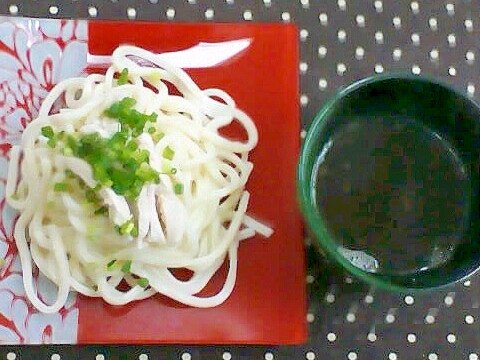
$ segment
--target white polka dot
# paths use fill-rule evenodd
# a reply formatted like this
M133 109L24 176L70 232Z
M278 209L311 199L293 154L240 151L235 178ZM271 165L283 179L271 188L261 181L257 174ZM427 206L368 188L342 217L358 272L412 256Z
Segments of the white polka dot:
M419 12L419 3L417 1L413 1L412 3L411 1L410 7L411 9L414 14L418 14Z
M337 34L338 40L343 43L346 41L346 37L347 37L345 30L341 29L340 29Z
M319 46L318 51L318 53L319 57L324 58L326 56L327 52L327 48L324 46Z
M306 357L307 360L314 360L316 357L315 353L311 351L310 351L308 352L307 352L305 357Z
M281 15L282 21L286 22L290 22L291 18L290 13L288 12L283 12Z
M421 73L421 68L417 65L413 65L411 70L413 74L418 75Z
M234 4L234 0L226 0L226 3L230 5L233 4Z
M274 355L270 352L266 352L264 357L265 359L266 360L272 360L274 359Z
M412 305L414 303L414 299L413 296L408 295L406 296L405 296L404 300L407 305Z
M243 14L243 16L244 20L249 21L251 21L253 17L252 12L249 10L245 10Z
M347 356L348 360L357 360L357 354L354 352L349 352Z
M418 46L420 43L420 37L418 33L413 33L411 36L412 43L416 46Z
M13 4L9 6L9 13L12 15L17 15L19 10L18 6L15 4Z
M473 96L475 92L475 87L473 83L468 83L467 86L467 92L469 96Z
M128 8L127 9L127 17L130 19L135 19L136 17L136 13L137 13L135 8L130 7Z
M392 352L390 352L388 356L388 359L391 360L397 360L398 358L396 353Z
M306 281L308 284L312 284L314 282L315 278L313 275L309 274L306 277Z
M374 333L368 333L367 336L367 340L371 342L375 342L377 339L377 335Z
M400 29L401 27L401 18L397 16L396 15L393 19L393 24L396 29Z
M364 15L360 14L359 13L356 17L356 22L359 27L364 27L365 25L365 19Z
M148 360L149 358L147 354L140 354L138 358L140 360ZM182 360L184 360L183 358L183 354L182 356Z
M473 30L473 21L470 19L466 19L464 22L465 27L468 32L472 32Z
M448 334L447 337L447 341L450 343L455 343L456 341L456 336L453 334Z
M368 304L369 304L373 303L374 299L372 295L368 294L367 294L364 299L364 302Z
M433 315L429 314L425 316L425 323L428 324L433 324L435 321L435 317Z
M436 18L432 17L433 18L430 18L428 22L429 24L430 29L433 31L439 30L438 29L438 22Z
M188 0L188 3L191 4L196 4L196 0Z
M450 68L449 66L448 72L450 76L456 76L457 72L455 68L456 67L451 66ZM452 302L453 304L453 301Z
M357 60L360 60L364 58L365 50L361 47L357 47L355 51L355 56Z
M210 8L209 8L207 9L206 9L204 14L206 19L208 20L212 20L214 16L214 10Z
M430 58L433 62L434 61L438 60L439 56L439 52L438 49L432 49L430 52Z
M356 321L356 315L353 313L349 313L351 312L347 313L346 318L347 322L348 322L352 323Z
M471 282L472 281L469 280L465 281L463 285L466 287L470 287L471 283Z
M88 13L90 17L96 17L98 15L98 11L96 7L92 6L91 5L88 9Z
M231 360L232 358L232 357L231 353L226 351L226 353L225 351L222 355L222 359L225 360Z
M95 360L105 360L105 356L102 354L97 354L95 358Z
M271 0L263 0L263 2L266 7L270 7L271 5Z
M308 313L306 317L307 318L307 322L312 323L315 319L315 315L311 313Z
M383 73L384 69L382 64L376 64L374 69L376 73Z
M166 15L169 20L170 20L174 19L175 15L175 13L176 13L174 8L168 8L166 11Z
M479 358L479 356L475 353L470 353L469 356L469 358L467 359L472 360L478 360Z
M308 30L304 29L301 29L299 34L300 36L300 40L303 41L304 41L308 38L309 34Z
M321 25L326 26L328 25L328 15L326 13L322 13L320 14L319 15L319 20L321 24Z
M450 293L444 298L444 302L446 306L452 306L454 302L454 293ZM456 74L456 71L453 67L453 73L449 75L455 76L454 75ZM450 74L450 70L449 68L449 72Z
M308 104L309 100L308 96L304 94L303 93L300 97L300 104L303 108L304 107Z
M455 13L455 9L454 4L450 3L447 3L445 6L447 13L449 16L453 16Z
M300 132L300 137L301 139L305 139L306 135L307 135L307 131L304 129L303 128Z
M61 356L60 355L55 353L56 354L52 354L51 356L51 360L60 360L61 358Z
M327 340L330 342L334 342L337 338L336 334L331 332L327 334Z
M381 13L383 10L383 2L380 0L376 0L375 2L374 0L374 4L375 10L379 13Z
M337 66L337 74L341 76L346 72L347 68L345 64L343 63L338 63Z
M303 74L305 74L307 72L308 68L308 64L304 62L300 62L299 67L300 72Z
M345 283L350 284L354 283L353 282L353 278L349 276L346 276L344 279Z
M384 42L384 37L383 32L379 31L378 30L375 34L375 42L378 44L383 44Z
M428 356L428 360L438 360L438 355L434 353L430 353Z
M450 47L455 47L456 45L456 38L455 34L450 34L447 36L447 40Z
M11 352L7 353L7 357L6 355L7 360L16 360L16 354L14 352Z
M399 48L395 48L393 51L393 58L395 61L399 61L401 58L402 54L402 50Z
M319 81L319 86L320 90L323 90L327 88L328 83L326 79L322 78ZM326 295L325 299L327 303L331 303L335 302L335 295L330 293Z
M473 51L469 50L468 52L467 50L465 57L467 61L468 64L473 64L473 63L475 60L475 53Z
M415 334L411 333L407 335L407 340L409 343L413 343L416 342L417 339Z
M392 314L387 314L385 318L385 320L387 323L391 323L395 322L395 316Z
M347 4L346 5L346 0L338 0L337 3L339 9L343 11L346 10Z
M52 15L57 15L59 11L58 7L53 5L49 7L49 13Z
M307 8L309 8L309 0L300 0L302 7L306 9Z
M465 322L468 324L473 324L474 322L474 317L471 315L466 315L465 318Z

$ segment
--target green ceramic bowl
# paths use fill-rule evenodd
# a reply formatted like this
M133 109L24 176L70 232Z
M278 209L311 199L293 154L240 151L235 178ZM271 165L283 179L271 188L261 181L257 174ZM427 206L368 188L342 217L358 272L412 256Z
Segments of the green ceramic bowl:
M392 290L409 291L442 287L462 280L478 270L480 266L479 172L480 166L480 108L471 100L463 94L436 80L409 74L384 74L361 80L339 91L336 96L325 104L312 122L303 145L298 166L298 192L303 213L307 223L316 240L321 252L355 276L373 285ZM318 207L315 197L316 179L315 168L320 153L325 147L335 129L346 119L356 117L367 117L377 118L391 115L409 118L421 123L449 140L450 150L457 155L468 176L468 202L464 211L467 215L466 230L462 232L461 242L454 250L446 262L439 266L424 268L419 264L417 270L404 273L379 270L373 271L366 270L353 263L342 251L342 242L334 234L324 213ZM403 251L410 251L409 245L405 244ZM381 246L391 246L386 242Z

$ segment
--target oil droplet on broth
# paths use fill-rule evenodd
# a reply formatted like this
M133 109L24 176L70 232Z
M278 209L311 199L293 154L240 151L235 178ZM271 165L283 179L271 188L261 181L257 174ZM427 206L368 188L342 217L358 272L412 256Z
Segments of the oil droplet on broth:
M340 241L339 252L354 265L366 271L396 274L410 274L444 265L451 259L457 246L462 242L468 221L468 199L469 178L460 160L447 141L422 124L411 119L394 117L363 118L355 117L338 126L319 156L315 169L316 183L315 196L317 209L323 216L330 232Z

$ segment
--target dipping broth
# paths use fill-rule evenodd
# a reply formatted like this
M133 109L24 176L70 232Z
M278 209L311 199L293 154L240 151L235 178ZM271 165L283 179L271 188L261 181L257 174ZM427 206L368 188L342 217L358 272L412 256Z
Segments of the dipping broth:
M355 265L367 271L398 275L409 274L442 266L452 258L456 248L463 242L469 225L471 186L469 177L461 160L449 142L422 123L409 118L384 116L380 117L351 117L335 129L321 151L314 170L316 187L313 191L317 209L325 220L328 229L341 245L339 251Z

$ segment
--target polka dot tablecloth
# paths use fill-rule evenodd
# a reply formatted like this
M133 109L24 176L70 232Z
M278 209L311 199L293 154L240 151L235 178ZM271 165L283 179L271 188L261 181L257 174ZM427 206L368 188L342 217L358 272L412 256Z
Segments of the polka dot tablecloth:
M298 25L301 54L299 69L301 79L300 98L303 125L307 126L323 102L339 88L367 75L392 71L405 71L442 78L478 101L480 89L479 73L480 41L480 0L426 0L420 1L392 0L224 0L136 0L92 0L86 1L0 0L0 14L19 16L118 19L165 21L262 21L294 22ZM309 293L308 314L309 340L305 345L284 347L254 346L106 346L0 347L0 359L140 359L209 359L259 359L349 359L379 359L478 360L480 356L480 278L474 277L449 289L425 294L395 294L377 291L357 282L321 259L311 247L307 237L306 248L308 268L306 283Z

